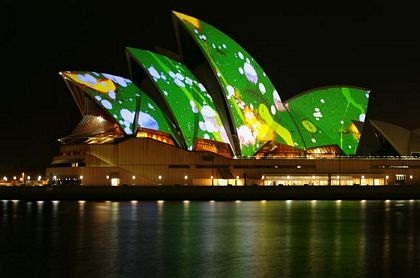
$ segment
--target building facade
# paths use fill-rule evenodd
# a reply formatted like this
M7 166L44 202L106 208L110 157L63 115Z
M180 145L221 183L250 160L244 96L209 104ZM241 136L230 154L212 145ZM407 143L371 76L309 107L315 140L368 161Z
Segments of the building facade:
M184 14L173 12L174 23L179 47L177 57L135 48L126 48L129 67L130 79L107 73L72 71L60 72L83 117L72 133L60 139L60 154L54 158L47 172L51 182L57 184L107 185L189 185L238 186L259 185L263 186L314 185L379 185L416 183L419 175L418 170L419 160L413 157L360 157L358 149L367 115L370 90L354 86L328 86L303 92L284 102L267 75L249 53L233 40L211 25Z

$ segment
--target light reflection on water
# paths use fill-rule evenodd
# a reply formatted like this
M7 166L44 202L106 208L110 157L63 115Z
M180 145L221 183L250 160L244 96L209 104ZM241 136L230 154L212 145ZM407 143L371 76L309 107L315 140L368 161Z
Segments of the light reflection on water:
M42 202L0 201L0 268L2 277L30 276L52 277L231 277L338 277L418 276L420 272L417 268L420 262L420 220L420 201L288 201L196 202L187 200L178 202L150 202L134 201L124 202L46 201Z

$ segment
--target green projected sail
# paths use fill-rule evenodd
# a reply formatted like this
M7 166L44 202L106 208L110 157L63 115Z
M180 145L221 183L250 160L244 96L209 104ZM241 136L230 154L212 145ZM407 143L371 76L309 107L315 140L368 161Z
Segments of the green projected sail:
M62 72L63 77L83 89L73 92L77 101L83 101L82 95L87 94L115 119L115 121L128 136L135 133L138 127L162 132L171 136L178 146L190 150L196 148L198 139L206 139L230 144L236 155L247 157L256 155L260 150L266 152L264 146L268 141L288 145L303 150L335 145L339 147L346 156L356 154L361 135L361 128L365 120L369 98L369 90L350 86L331 86L309 90L283 103L272 83L258 64L243 48L225 34L208 24L195 18L173 11L175 22L183 28L178 33L181 43L186 43L185 49L190 49L189 38L194 42L190 52L186 51L184 55L192 54L191 60L198 59L195 63L201 62L202 56L197 54L196 49L202 52L214 74L209 80L201 80L217 91L207 91L203 85L184 64L162 55L145 50L127 48L128 55L138 63L155 87L148 95L142 91L131 81L125 78L105 73L89 72ZM200 76L207 79L203 70ZM212 83L211 78L215 78L217 82Z
M165 56L148 51L132 48L127 48L128 51L147 72L165 99L175 118L185 140L188 149L192 150L196 142L196 138L203 138L228 143L229 141L219 115L211 97L208 93L205 88L189 70L182 64Z
M312 90L289 100L285 104L294 119L303 138L307 148L311 148L330 145L338 145L346 155L351 155L355 154L360 138L360 132L354 122L364 122L369 98L369 91L365 89L350 87L326 87Z
M132 134L137 125L134 126L135 113L139 112L138 121L138 126L167 133L173 136L173 133L163 113L153 100L138 88L131 80L110 74L93 72L73 72L67 71L62 72L63 76L84 87L84 91L96 99L98 103L110 113L126 134ZM141 100L140 110L136 112L137 101Z
M242 47L222 32L210 25L195 18L180 13L174 12L176 16L202 50L212 68L225 95L240 143L242 156L253 156L263 144L269 140L273 140L285 144L302 148L303 142L290 116L285 109L279 96L272 83L258 64Z

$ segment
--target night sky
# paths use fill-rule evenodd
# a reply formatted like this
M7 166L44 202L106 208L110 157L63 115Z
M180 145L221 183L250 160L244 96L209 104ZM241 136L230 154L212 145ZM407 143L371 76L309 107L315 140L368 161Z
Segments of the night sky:
M226 1L157 1L144 5L144 1L58 1L48 4L37 1L21 1L3 0L0 6L1 89L0 128L0 175L9 175L23 171L42 174L58 151L57 139L70 134L78 122L82 118L70 93L58 73L63 70L83 70L104 72L129 77L124 47L128 46L152 50L157 46L177 52L172 22L171 9L199 18L221 30L234 39L252 55L271 79L283 100L310 89L327 85L353 85L372 89L368 118L398 123L408 128L420 127L419 105L420 83L420 19L417 8L403 4L384 5L381 1L364 1L360 4L353 1L308 2L296 1L281 1L274 6L273 1L241 1L237 4Z

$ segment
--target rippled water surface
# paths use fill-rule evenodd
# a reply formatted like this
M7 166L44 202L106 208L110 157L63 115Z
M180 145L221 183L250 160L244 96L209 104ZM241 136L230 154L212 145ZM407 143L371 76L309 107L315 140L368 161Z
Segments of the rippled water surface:
M86 202L58 201L48 202L0 201L0 277L214 277L420 277L420 201L281 201L203 202Z

